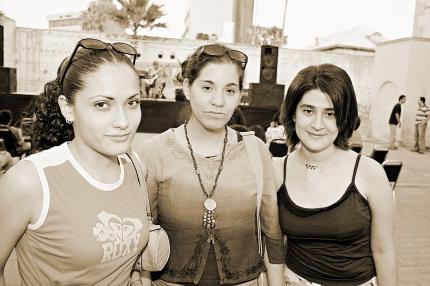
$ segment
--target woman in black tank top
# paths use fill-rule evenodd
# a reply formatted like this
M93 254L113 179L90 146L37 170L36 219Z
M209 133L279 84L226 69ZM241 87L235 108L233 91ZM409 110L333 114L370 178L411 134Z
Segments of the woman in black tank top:
M287 249L286 262L288 279L302 285L308 285L304 281L316 283L315 285L375 285L377 279L378 286L397 285L397 274L394 247L394 210L392 192L383 168L375 161L366 157L362 157L348 148L348 141L358 116L356 97L350 76L342 69L329 63L317 66L310 66L299 72L290 85L282 109L282 119L291 148L295 150L281 160L274 162L279 184L278 196L280 226L287 239Z

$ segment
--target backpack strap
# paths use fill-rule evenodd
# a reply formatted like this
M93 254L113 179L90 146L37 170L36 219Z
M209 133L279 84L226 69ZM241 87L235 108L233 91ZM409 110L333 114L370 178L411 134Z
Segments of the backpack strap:
M264 251L263 253L262 237L260 215L260 211L261 203L263 188L263 170L260 153L258 145L257 139L254 135L253 131L249 132L240 132L243 137L250 162L251 162L251 166L255 175L257 183L257 206L256 217L257 215L258 241L259 253L263 258Z
M146 188L145 177L143 173L143 169L141 164L134 153L132 152L127 152L126 154L130 159L133 166L136 172L138 181L141 188L141 192L142 190L146 196L146 210L148 218L151 222L153 221L149 200L148 193Z

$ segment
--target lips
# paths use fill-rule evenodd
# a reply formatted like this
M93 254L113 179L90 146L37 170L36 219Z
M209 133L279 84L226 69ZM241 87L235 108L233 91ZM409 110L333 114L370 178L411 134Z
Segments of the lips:
M126 133L128 134L121 134L107 135L107 137L108 137L115 141L121 141L119 142L126 141L130 135L130 133Z
M325 136L325 134L320 134L308 132L308 134L311 138L318 139L319 139Z
M130 133L126 133L128 134L121 134L109 135L107 136L114 137L125 137L130 135Z
M224 116L227 114L220 112L212 111L208 111L205 113L210 115L217 116Z

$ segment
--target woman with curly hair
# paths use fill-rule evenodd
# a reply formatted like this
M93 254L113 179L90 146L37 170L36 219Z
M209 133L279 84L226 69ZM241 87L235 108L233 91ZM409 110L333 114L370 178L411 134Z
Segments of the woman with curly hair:
M41 151L24 159L8 171L0 181L0 285L5 285L4 264L15 246L22 285L126 285L134 262L148 240L148 223L145 210L146 200L138 181L135 169L129 158L122 154L127 152L141 119L139 79L134 66L137 51L131 46L124 43L109 44L95 39L83 39L78 42L72 54L59 66L56 79L45 84L44 90L35 101L34 147Z

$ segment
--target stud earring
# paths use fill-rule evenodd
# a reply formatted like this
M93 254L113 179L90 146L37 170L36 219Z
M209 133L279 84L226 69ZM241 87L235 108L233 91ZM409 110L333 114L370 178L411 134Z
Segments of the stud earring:
M68 119L66 119L66 123L69 124L73 124L71 123L73 122Z

